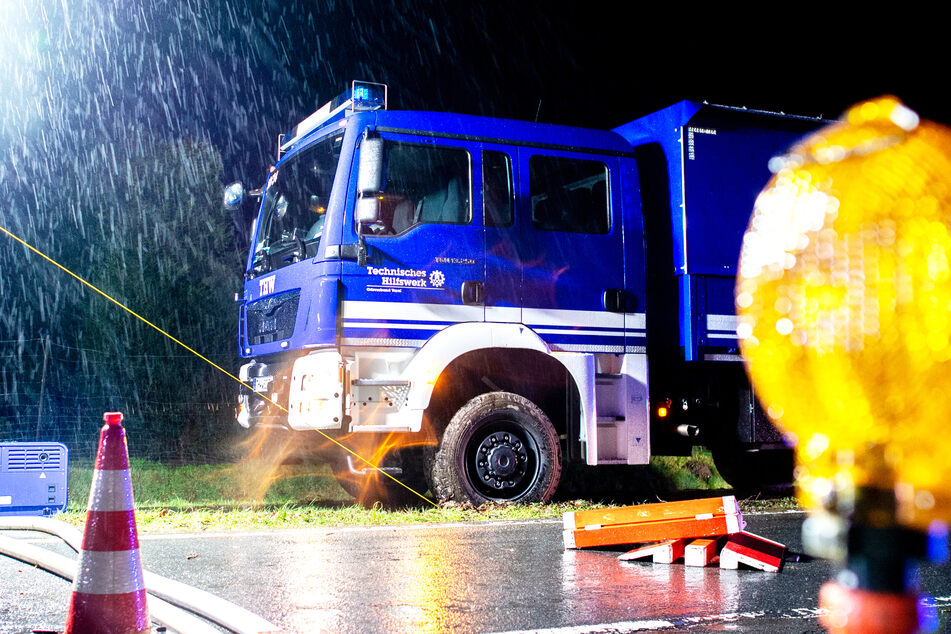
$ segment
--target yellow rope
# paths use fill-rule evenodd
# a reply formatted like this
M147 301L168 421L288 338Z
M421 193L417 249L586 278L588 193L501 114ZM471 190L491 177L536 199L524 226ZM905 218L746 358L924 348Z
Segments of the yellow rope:
M252 387L172 335L123 304L85 279L75 273L2 226L0 226L2 232L34 253L139 320L235 381L253 391ZM439 506L423 495L372 463L338 441L320 430L314 430L331 442L380 473L398 484L433 506ZM263 394L259 395L287 415L288 410Z

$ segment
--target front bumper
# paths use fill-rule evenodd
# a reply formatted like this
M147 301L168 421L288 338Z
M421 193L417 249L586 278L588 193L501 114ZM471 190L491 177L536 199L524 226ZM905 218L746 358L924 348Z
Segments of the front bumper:
M344 424L345 389L345 364L336 349L311 353L295 359L261 362L253 360L240 368L239 376L242 382L238 398L237 422L245 428L268 425L284 427L295 430L339 430Z

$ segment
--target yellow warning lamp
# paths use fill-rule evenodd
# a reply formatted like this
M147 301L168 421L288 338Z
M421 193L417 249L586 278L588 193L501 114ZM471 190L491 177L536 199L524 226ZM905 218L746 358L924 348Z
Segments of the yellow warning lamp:
M951 521L951 225L951 129L924 121L894 98L886 97L852 107L840 122L817 132L772 165L775 175L758 198L743 244L737 290L740 344L750 373L770 418L797 442L797 481L803 502L811 508L827 508L854 486L896 487L900 523L926 529L932 520Z
M884 97L854 106L837 122L817 132L771 163L773 178L757 200L742 246L736 293L740 343L752 381L770 418L797 445L796 490L805 506L874 530L895 528L921 534L945 527L951 513L951 129L923 120L893 97Z

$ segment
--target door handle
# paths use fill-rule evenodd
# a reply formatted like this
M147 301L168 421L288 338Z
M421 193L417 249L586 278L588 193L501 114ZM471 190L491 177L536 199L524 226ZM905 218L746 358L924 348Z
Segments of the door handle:
M602 295L602 304L605 311L619 313L630 312L634 311L636 302L634 296L623 289L605 289Z
M483 281L465 281L462 285L462 300L465 305L483 305L485 301L485 290Z

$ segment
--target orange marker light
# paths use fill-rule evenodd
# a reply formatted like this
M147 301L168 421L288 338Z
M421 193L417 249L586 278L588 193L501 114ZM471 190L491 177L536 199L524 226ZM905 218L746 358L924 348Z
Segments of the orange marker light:
M662 418L668 417L667 416L669 412L668 408L665 406L660 406L657 411L657 415Z

